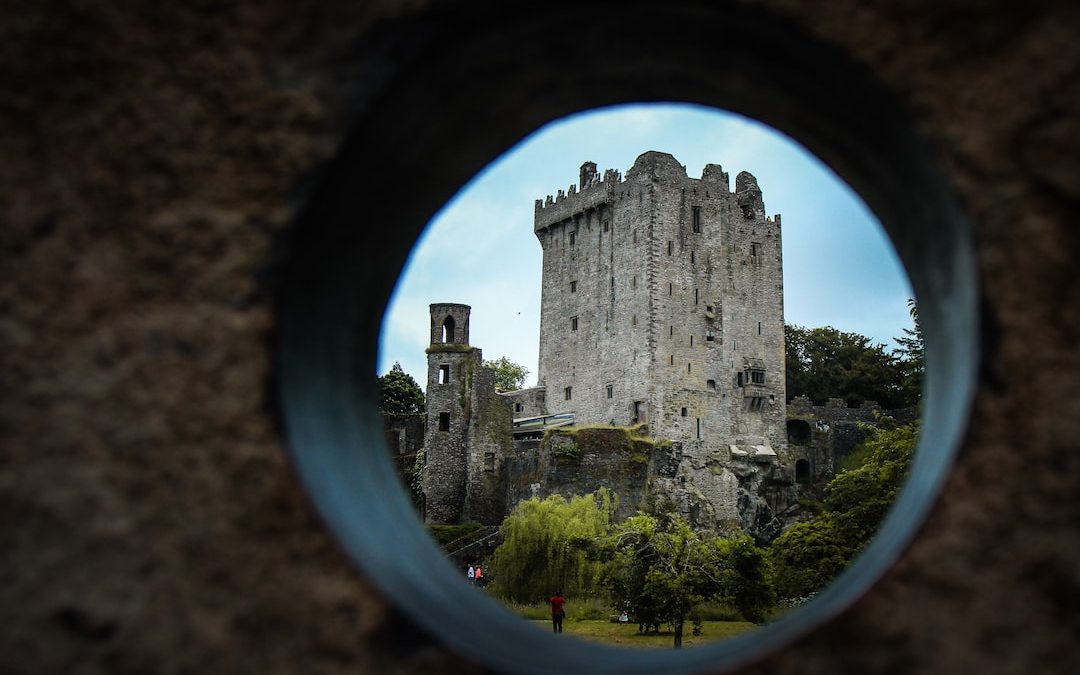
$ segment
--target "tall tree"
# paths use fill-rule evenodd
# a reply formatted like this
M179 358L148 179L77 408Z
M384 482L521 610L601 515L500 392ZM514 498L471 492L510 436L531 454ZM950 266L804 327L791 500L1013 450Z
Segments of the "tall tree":
M898 347L894 352L898 359L903 373L903 386L905 397L916 401L920 399L925 368L925 348L917 304L913 298L908 300L909 313L913 323L913 328L903 328L903 336L895 338Z
M500 526L505 540L495 551L492 568L494 581L490 590L498 596L515 602L530 603L550 597L558 589L571 596L586 596L593 592L600 567L593 554L596 542L607 534L614 507L614 497L610 491L602 489L595 493L568 500L557 494L542 500L534 498L520 502Z
M674 629L674 648L681 647L685 621L699 604L708 600L717 600L733 604L748 620L760 622L775 599L764 553L753 544L749 537L727 540L694 530L686 520L676 515L669 515L659 518L640 513L616 527L607 544L610 559L604 570L603 579L617 607L628 611L643 629L663 623L671 624Z
M883 344L872 344L870 338L856 333L844 332L831 327L806 328L785 324L787 397L806 396L815 402L822 403L829 398L843 398L849 406L856 406L867 400L876 401L886 409L907 407L916 403L904 389L904 371L896 357L886 352Z
M401 368L401 364L396 362L387 374L378 378L380 387L380 411L384 414L418 414L424 412L425 398L424 393L415 380Z
M485 360L483 365L495 371L495 389L500 392L513 391L521 389L529 373L527 368L511 361L506 356L491 360Z

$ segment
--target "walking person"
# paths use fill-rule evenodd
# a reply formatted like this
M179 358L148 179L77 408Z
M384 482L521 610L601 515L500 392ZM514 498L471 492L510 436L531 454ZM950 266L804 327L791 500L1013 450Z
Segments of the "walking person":
M481 566L478 564L475 569L475 584L479 587L483 588L484 584L483 573Z
M467 573L468 583L471 585L475 585L475 571L474 567L470 564L468 568Z
M563 633L563 620L565 616L564 605L566 601L560 590L556 592L554 596L548 600L551 606L553 627L555 633Z

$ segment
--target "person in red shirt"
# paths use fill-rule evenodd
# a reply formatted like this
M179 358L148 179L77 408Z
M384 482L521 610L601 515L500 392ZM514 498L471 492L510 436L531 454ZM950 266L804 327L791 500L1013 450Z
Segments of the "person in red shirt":
M560 591L556 591L555 595L549 599L552 612L553 630L557 633L563 633L563 620L565 615L564 606L566 601Z

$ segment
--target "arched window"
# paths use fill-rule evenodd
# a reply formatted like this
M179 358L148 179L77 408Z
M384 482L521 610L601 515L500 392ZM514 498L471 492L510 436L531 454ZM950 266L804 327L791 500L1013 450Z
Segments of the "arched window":
M455 343L455 323L452 316L447 316L442 325L442 343Z
M804 420L796 419L791 419L787 421L787 435L789 444L804 446L810 444L812 437L812 431L809 423Z
M807 459L800 459L796 461L795 470L795 476L796 482L802 484L810 482L810 466Z

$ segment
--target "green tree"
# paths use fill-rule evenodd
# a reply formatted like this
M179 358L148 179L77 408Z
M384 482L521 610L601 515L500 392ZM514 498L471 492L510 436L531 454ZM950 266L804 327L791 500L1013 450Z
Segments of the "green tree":
M857 450L865 459L861 465L841 472L827 485L823 512L813 520L796 524L773 542L768 551L778 592L785 598L804 597L819 590L829 582L860 553L876 532L907 478L918 432L918 422L890 429L870 428L867 438Z
M849 406L856 406L867 400L876 401L885 408L900 408L914 405L916 401L907 396L904 386L904 370L896 357L886 352L883 344L873 344L868 337L827 327L811 329L787 324L785 328L787 397L806 396L819 404L830 398L843 398Z
M732 540L722 539L694 530L685 519L674 515L664 516L662 520L646 514L638 514L616 528L607 543L609 559L604 569L603 579L617 608L627 611L637 620L642 630L664 623L674 626L674 648L681 648L685 622L699 604L709 600L717 600L735 605L747 619L758 622L764 619L766 609L772 606L774 598L765 555L745 536Z
M908 300L909 313L913 323L913 327L903 329L904 336L895 338L898 348L894 352L898 359L903 375L903 388L905 397L911 400L918 401L921 397L923 379L925 368L925 348L917 304L913 298Z
M514 391L522 388L529 373L527 368L511 361L505 356L497 359L484 361L482 365L495 371L495 387L498 392Z
M604 488L593 494L567 500L558 494L543 500L535 498L520 502L500 526L505 540L494 552L492 567L494 581L489 590L503 599L529 604L548 597L558 589L570 596L586 597L594 593L600 565L594 554L597 543L607 534L615 503L613 494Z
M403 370L400 364L396 362L389 372L379 378L380 394L380 411L384 414L418 414L424 412L425 398L424 393L415 380Z

